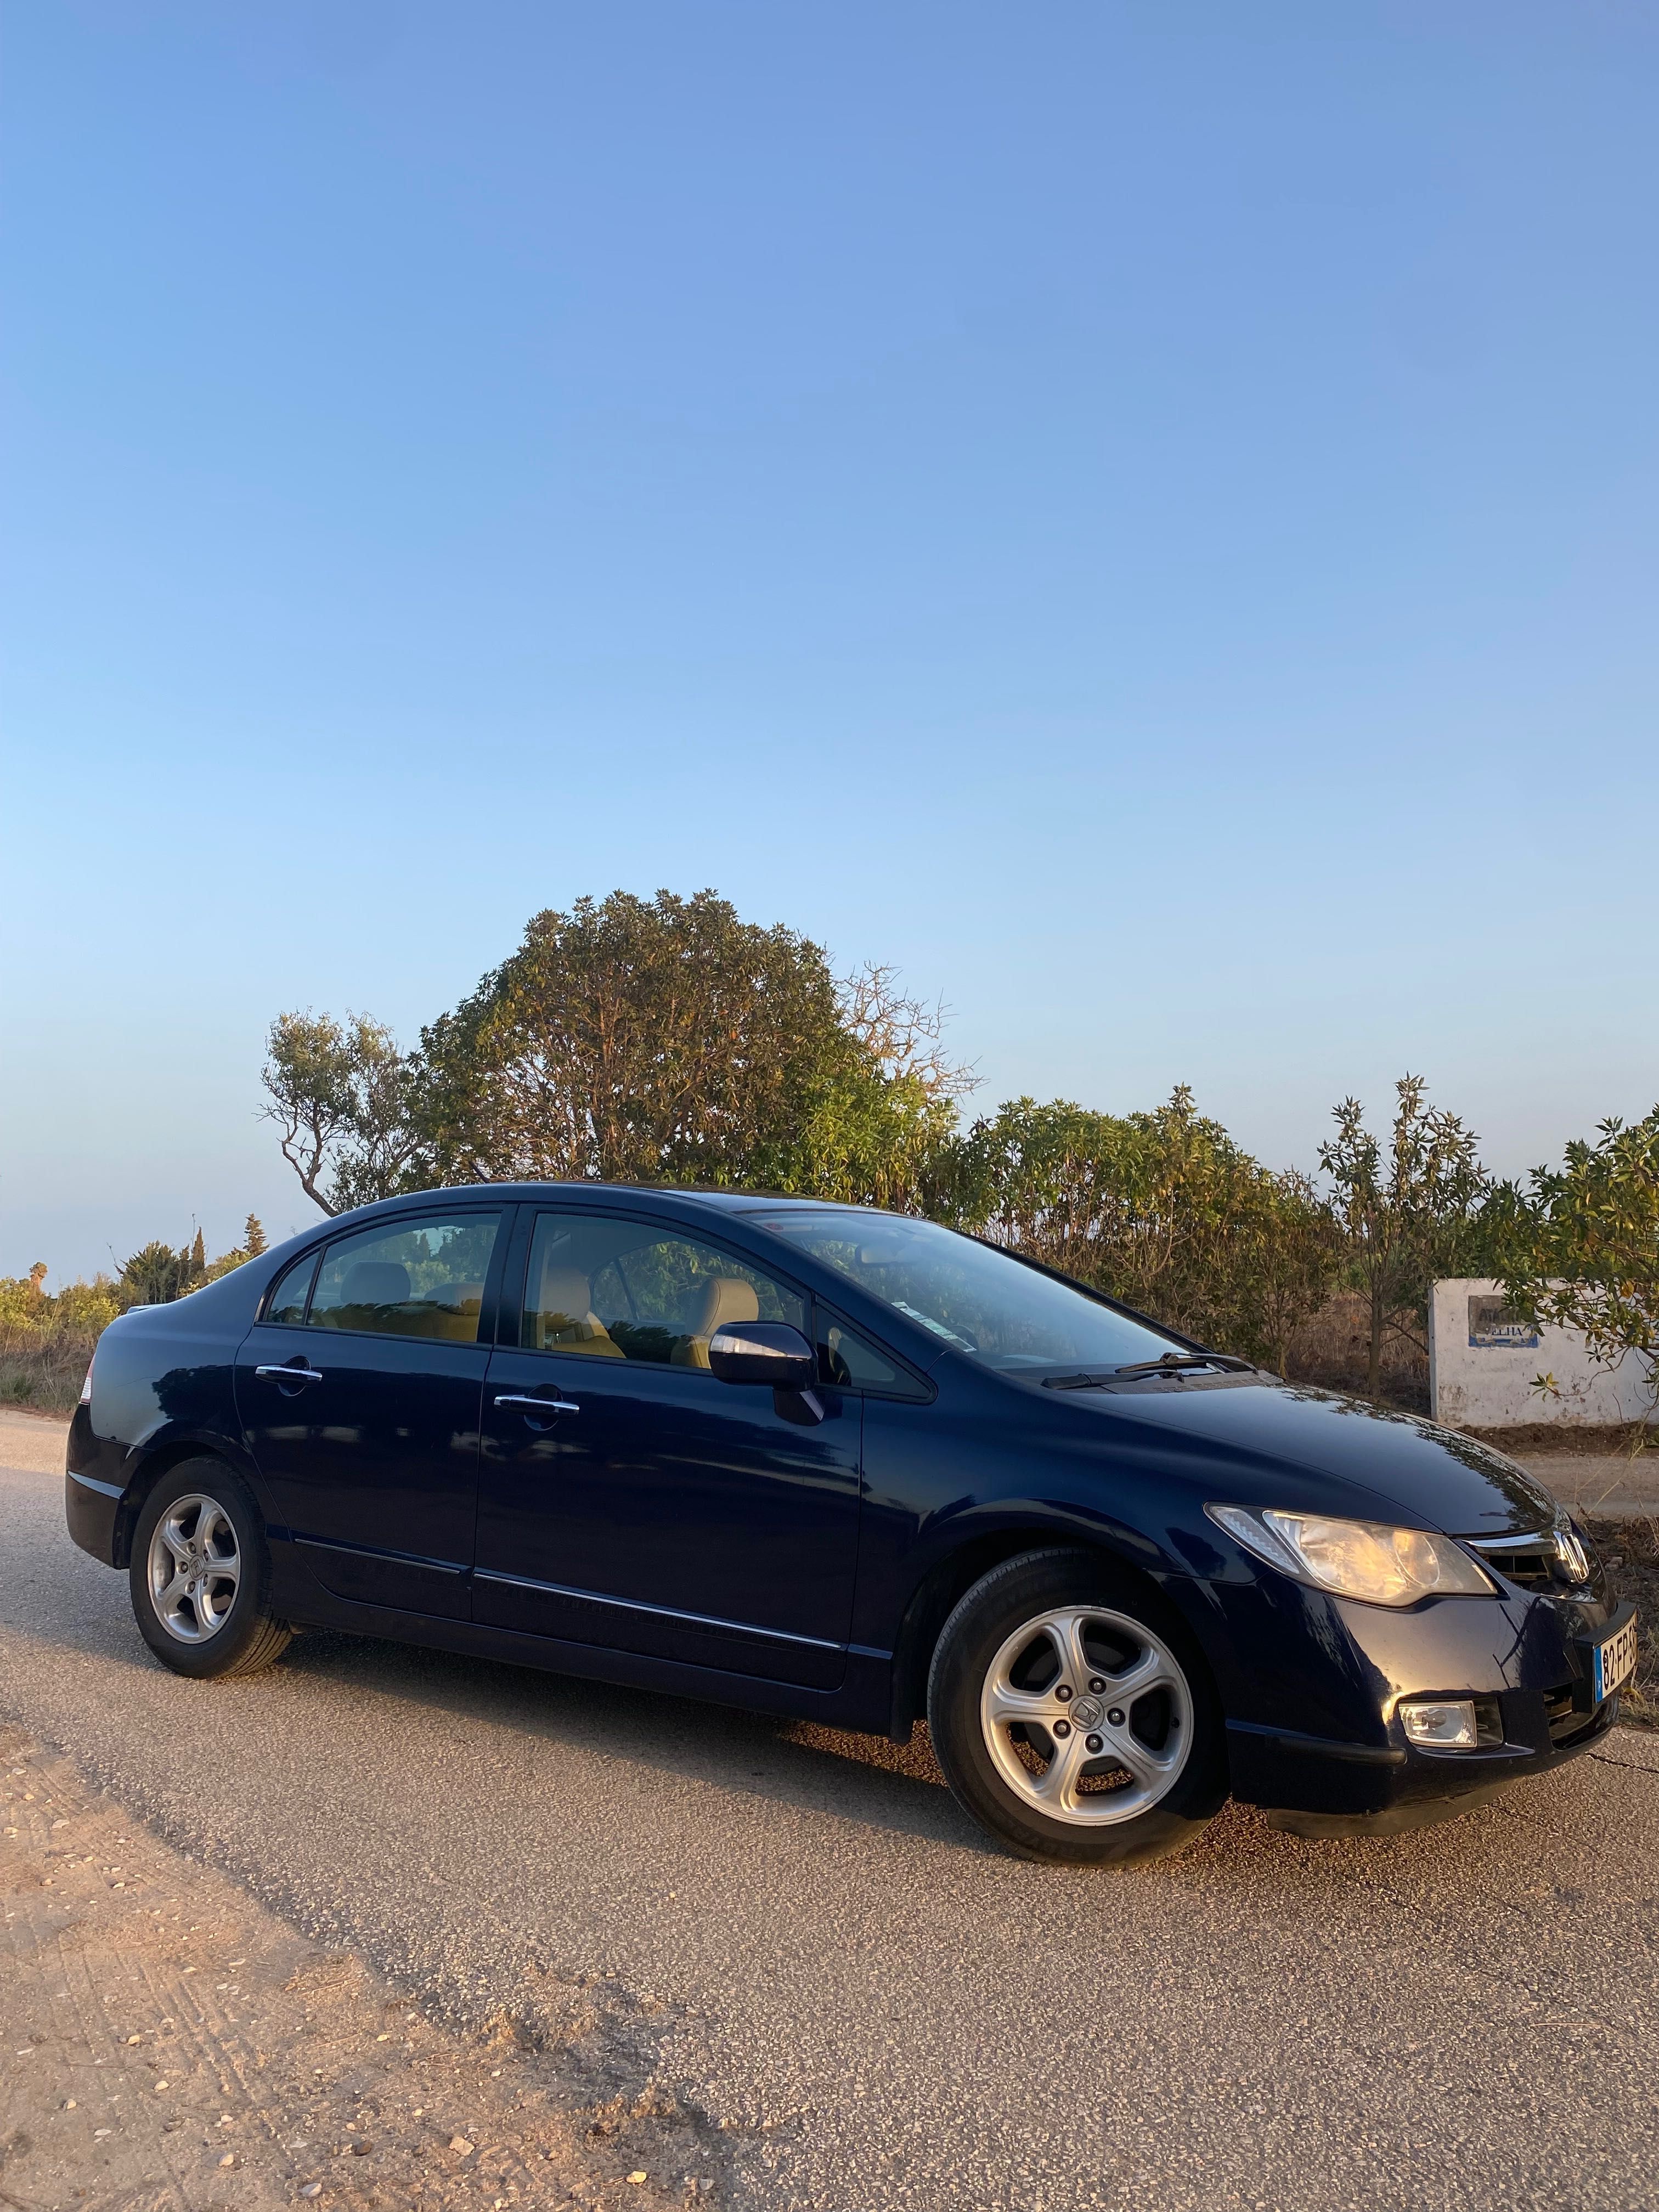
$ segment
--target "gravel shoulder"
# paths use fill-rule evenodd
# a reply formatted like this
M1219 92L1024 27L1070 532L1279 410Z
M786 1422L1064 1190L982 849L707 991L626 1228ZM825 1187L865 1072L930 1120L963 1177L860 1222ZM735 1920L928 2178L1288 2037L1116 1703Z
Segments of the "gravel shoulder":
M463 2037L434 2024L354 1951L325 1949L253 1901L240 1884L178 1852L15 1726L0 1726L0 1890L4 2046L0 2046L0 2205L116 2207L134 2212L209 2212L209 2208L426 2206L437 2212L531 2204L580 2207L718 2202L692 2126L662 2100L571 2107L562 2069L498 2021Z

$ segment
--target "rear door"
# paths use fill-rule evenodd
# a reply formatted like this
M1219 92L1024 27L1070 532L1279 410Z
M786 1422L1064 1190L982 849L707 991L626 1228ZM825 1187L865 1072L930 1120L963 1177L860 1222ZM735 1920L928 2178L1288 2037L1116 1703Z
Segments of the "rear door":
M822 1688L836 1687L844 1673L859 1535L860 1401L831 1386L815 1394L823 1419L796 1394L721 1382L708 1369L708 1337L723 1320L775 1319L809 1331L808 1304L799 1291L732 1251L674 1226L632 1217L551 1206L530 1213L511 1279L520 1322L490 1363L483 1418L473 1618L505 1627Z
M502 1210L456 1207L371 1227L336 1241L285 1275L237 1356L236 1395L246 1440L272 1498L276 1537L289 1536L319 1582L342 1598L450 1618L467 1618L476 1510L480 1405L489 1349L480 1339L482 1317L494 1310Z

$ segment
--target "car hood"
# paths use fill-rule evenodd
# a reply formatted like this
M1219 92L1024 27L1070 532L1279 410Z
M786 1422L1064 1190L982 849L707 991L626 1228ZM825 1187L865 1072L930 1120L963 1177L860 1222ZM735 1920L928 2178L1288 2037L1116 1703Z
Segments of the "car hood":
M1553 1496L1528 1470L1492 1448L1413 1415L1382 1410L1355 1399L1274 1381L1253 1379L1230 1385L1159 1384L1132 1392L1079 1393L1115 1419L1153 1427L1174 1441L1177 1435L1206 1462L1206 1480L1235 1477L1233 1502L1270 1505L1273 1470L1295 1471L1297 1497L1283 1501L1305 1507L1309 1475L1352 1488L1352 1500L1332 1496L1326 1510L1374 1519L1389 1503L1403 1509L1409 1519L1458 1535L1484 1538L1549 1528L1558 1510Z

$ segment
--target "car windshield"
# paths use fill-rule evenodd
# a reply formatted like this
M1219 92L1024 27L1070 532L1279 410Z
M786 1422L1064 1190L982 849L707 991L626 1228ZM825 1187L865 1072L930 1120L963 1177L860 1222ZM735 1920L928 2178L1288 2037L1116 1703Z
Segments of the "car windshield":
M1103 1371L1165 1356L1174 1348L1172 1339L993 1248L927 1221L827 1208L763 1216L765 1227L957 1349L1003 1372L1039 1375L1061 1370Z

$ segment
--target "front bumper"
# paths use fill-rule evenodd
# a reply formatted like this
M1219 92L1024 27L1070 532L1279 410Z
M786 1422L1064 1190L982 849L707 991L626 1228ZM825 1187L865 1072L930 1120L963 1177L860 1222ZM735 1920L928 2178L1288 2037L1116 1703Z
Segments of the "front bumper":
M1617 1620L1601 1593L1443 1598L1400 1611L1330 1597L1274 1577L1276 1591L1258 1582L1254 1597L1273 1616L1267 1642L1280 1662L1253 1682L1255 1694L1242 1705L1230 1699L1227 1738L1233 1795L1265 1808L1274 1823L1302 1833L1393 1832L1460 1814L1527 1776L1548 1771L1592 1747L1617 1721L1618 1693L1593 1703L1587 1647ZM1407 1743L1398 1712L1402 1700L1475 1698L1495 1739L1469 1751L1435 1750Z

